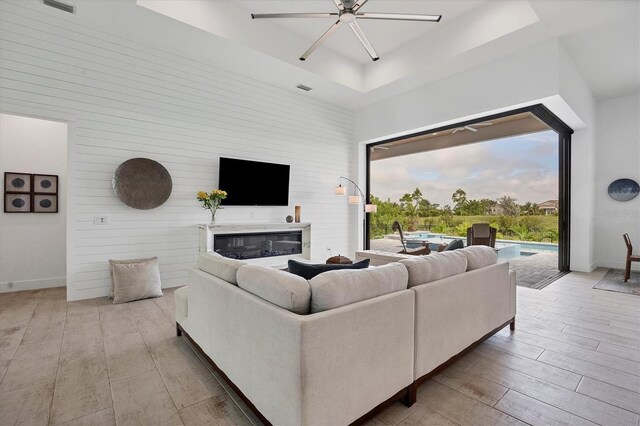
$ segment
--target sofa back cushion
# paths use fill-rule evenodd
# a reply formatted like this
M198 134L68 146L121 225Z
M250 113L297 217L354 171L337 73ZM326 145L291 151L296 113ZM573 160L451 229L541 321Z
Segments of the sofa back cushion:
M235 285L238 285L237 278L237 272L240 267L245 264L244 262L222 256L214 252L200 253L197 259L197 265L199 269Z
M257 265L242 265L237 272L237 281L239 287L273 304L290 311L299 314L308 314L311 294L309 283L306 279L288 272L269 267Z
M467 256L461 252L464 250L453 250L444 252L436 253L425 256L416 256L415 258L399 260L399 262L405 265L409 273L408 286L411 287L418 285L443 279L453 275L464 273L467 269Z
M406 289L408 280L408 273L406 267L399 263L391 263L386 265L364 269L346 269L329 271L318 275L308 281L311 288L311 313L320 312L368 299Z
M494 248L488 246L476 245L474 246L469 246L460 251L467 256L467 270L470 271L491 265L497 263L497 254Z
M332 270L345 269L357 269L368 268L370 263L370 259L366 259L350 264L310 264L290 259L288 262L288 270L290 273L298 275L308 280L313 278L318 274Z

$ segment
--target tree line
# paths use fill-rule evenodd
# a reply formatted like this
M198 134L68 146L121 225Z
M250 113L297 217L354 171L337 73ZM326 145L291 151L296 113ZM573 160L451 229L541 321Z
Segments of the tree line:
M518 204L516 199L509 196L504 196L494 200L486 198L470 199L465 191L459 187L451 196L452 203L441 206L437 203L430 202L422 193L418 187L413 192L404 194L397 202L384 201L371 194L370 201L377 206L377 213L370 216L371 234L373 238L379 238L391 232L391 224L397 219L406 231L423 230L455 236L466 236L466 228L473 223L488 222L498 230L498 238L515 238L525 241L546 241L557 242L557 216L545 216L545 212L532 202Z

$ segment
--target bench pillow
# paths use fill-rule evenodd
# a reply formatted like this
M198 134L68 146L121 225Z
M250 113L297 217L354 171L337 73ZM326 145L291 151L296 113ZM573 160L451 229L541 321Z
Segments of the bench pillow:
M467 269L467 256L460 252L463 250L452 250L423 256L419 256L409 259L403 259L398 261L407 267L409 275L408 286L411 287L422 284L435 281L465 272Z
M469 246L462 250L461 251L467 256L467 270L470 271L491 265L497 263L497 254L494 248L487 246L478 245L474 246Z
M291 259L288 262L288 271L293 274L298 275L308 280L311 279L321 273L332 270L345 269L357 269L368 268L370 263L370 259L365 259L361 261L350 264L309 264Z
M237 272L240 267L246 263L238 260L228 258L214 252L207 252L199 255L197 259L197 267L201 270L217 277L232 284L237 285Z
M246 291L282 308L298 314L308 314L309 310L311 291L307 280L299 276L277 269L269 267L257 265L243 265L238 269L237 276L238 286Z
M329 271L318 275L308 281L311 288L311 313L320 312L368 299L402 290L407 289L408 272L404 265L397 263L391 263L385 265L363 269L346 269Z

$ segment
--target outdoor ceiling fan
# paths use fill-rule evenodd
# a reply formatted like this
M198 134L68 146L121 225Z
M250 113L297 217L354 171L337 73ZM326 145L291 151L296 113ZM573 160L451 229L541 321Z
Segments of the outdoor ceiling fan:
M368 0L333 0L338 9L338 12L326 13L282 13L260 14L251 14L252 19L265 18L339 18L299 59L303 61L315 50L337 29L343 24L348 24L351 28L371 57L373 61L377 61L379 57L356 20L364 19L414 21L439 22L442 16L438 15L405 14L395 13L370 13L360 12L360 9L366 4Z
M478 123L471 125L467 125L460 127L455 128L452 132L452 134L462 130L467 130L471 131L476 132L479 130L472 126L480 127L489 126L493 124L494 123L485 122L487 123Z

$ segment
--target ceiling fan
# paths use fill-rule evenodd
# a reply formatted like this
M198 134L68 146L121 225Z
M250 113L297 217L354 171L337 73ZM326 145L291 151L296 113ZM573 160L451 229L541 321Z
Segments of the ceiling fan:
M303 61L315 50L337 29L344 24L348 24L360 41L371 57L373 61L377 61L379 57L356 20L363 19L414 21L439 22L442 16L438 15L405 14L397 13L371 13L361 12L360 9L366 4L368 0L333 0L338 9L338 12L324 13L281 13L259 14L251 14L252 19L265 18L339 18L299 59Z
M478 123L471 125L467 125L460 127L455 128L452 132L452 134L462 130L468 130L473 132L477 132L479 130L472 126L480 127L489 126L493 124L494 123L486 122L484 123Z

